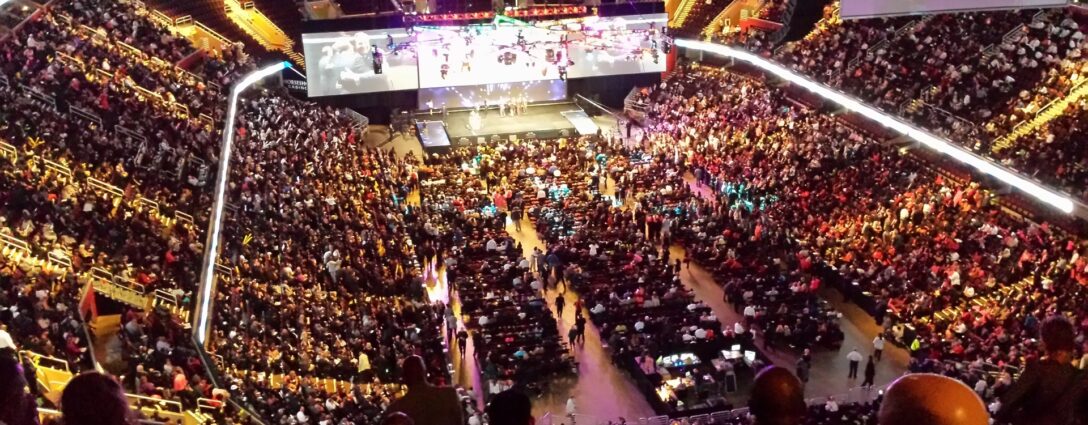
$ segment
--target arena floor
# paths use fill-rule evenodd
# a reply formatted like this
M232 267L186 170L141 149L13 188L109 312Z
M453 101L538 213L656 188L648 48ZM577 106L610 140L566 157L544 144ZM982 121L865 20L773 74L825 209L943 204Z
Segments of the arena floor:
M573 394L578 410L577 423L594 425L623 417L632 423L641 417L655 416L653 410L629 377L614 366L608 354L603 350L598 332L591 321L587 326L586 344L573 350L580 367L577 382L555 382L551 384L551 393L534 401L534 416L539 418L549 412L556 424L570 422L564 417L566 399ZM872 341L880 327L865 313L855 305L841 303L842 296L833 290L826 290L824 296L842 315L841 328L846 338L838 351L818 350L814 352L813 365L806 391L807 399L834 396L840 401L862 381L847 379L848 369L846 354L855 347L864 353L872 352ZM723 324L729 326L742 319L741 314L724 302L721 286L707 271L694 264L680 274L683 283L694 290L698 298L708 304ZM463 361L455 345L450 343L455 372L454 383L475 389L479 401L487 387L482 385L473 359L473 348L470 338ZM881 387L906 372L909 356L906 350L887 344L882 361L877 365L876 386ZM520 242L528 256L533 248L545 246L527 219L519 233L511 222L507 227L509 234ZM396 137L382 147L392 147L399 153L423 151L415 138ZM561 335L574 324L573 306L579 295L569 290L565 295L568 306L559 322ZM431 299L442 299L446 291L443 271L439 270L428 277ZM765 353L776 364L793 370L799 355L783 351ZM736 407L746 407L748 396L746 387L742 386L739 392L727 397ZM675 245L670 248L673 258L685 258L685 249ZM617 128L603 119L599 124L604 128ZM554 300L557 292L549 290L546 299ZM453 305L460 308L455 297Z

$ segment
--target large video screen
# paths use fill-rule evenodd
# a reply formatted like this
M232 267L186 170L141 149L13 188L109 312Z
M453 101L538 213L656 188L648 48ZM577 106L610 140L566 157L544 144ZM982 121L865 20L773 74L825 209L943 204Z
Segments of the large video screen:
M417 89L418 85L416 53L408 35L404 29L347 32L302 34L305 59L308 66L308 93L309 97Z
M512 24L460 27L439 27L421 31L417 40L421 88L507 83L561 78L561 72L566 72L565 78L580 78L597 76L660 72L666 70L660 30L666 22L666 14L540 22L530 26Z
M842 0L840 16L844 18L863 18L912 14L961 12L975 10L998 9L1035 8L1055 6L1063 6L1067 4L1068 0Z
M387 91L513 83L641 73L664 72L666 68L662 30L668 18L664 13L607 18L592 17L528 23L507 19L488 24L461 26L417 27L410 33L403 29L303 34L304 53L310 68L308 90L310 97Z

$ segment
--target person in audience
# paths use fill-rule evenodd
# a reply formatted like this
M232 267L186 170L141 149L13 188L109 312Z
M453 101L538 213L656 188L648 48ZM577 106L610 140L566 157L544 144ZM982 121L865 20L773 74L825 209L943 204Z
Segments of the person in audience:
M0 351L0 423L11 425L38 425L37 407L34 395L30 393L27 382L24 376L24 371L14 353Z
M528 396L521 392L516 390L506 390L494 396L487 406L486 411L489 425L535 425L535 419L532 415L532 404Z
M386 415L385 416L382 421L382 425L413 425L416 423L407 414L400 412L393 412Z
M973 390L957 380L940 375L920 373L907 375L899 378L888 387L879 411L879 425L929 424L936 425L988 425L990 419L985 406Z
M1039 330L1046 356L1036 361L1028 363L1023 373L1006 391L1001 398L1001 409L996 416L1000 419L1014 424L1067 425L1088 419L1088 377L1073 365L1074 353L1076 347L1074 326L1063 316L1051 316L1044 321Z
M798 425L804 423L806 412L806 407L804 399L804 387L801 381L786 369L776 366L769 366L758 372L756 376L749 401L749 409L754 417L756 425Z
M463 410L456 392L453 388L445 387L436 387L427 382L426 373L427 368L422 357L412 356L405 359L402 367L404 379L408 389L406 394L392 403L386 410L387 413L400 412L411 418L413 422L421 424L448 425L463 425Z
M60 403L63 420L65 425L134 425L138 423L121 386L114 377L93 371L88 371L80 374L71 379L66 386L61 396Z

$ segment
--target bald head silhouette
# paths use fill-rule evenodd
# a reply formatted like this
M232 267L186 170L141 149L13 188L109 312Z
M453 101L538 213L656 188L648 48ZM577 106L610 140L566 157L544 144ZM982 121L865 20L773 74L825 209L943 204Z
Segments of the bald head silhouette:
M917 424L938 425L987 425L989 418L984 404L974 391L958 380L935 374L911 374L902 377L893 382L887 391L879 412L879 425L912 425Z
M426 369L424 361L419 355L414 355L405 359L403 363L403 375L406 385L410 388L427 384L426 377Z
M806 408L802 383L791 372L784 368L776 366L768 366L759 372L755 379L749 404L750 411L755 416L757 425L794 425L802 423L806 412Z

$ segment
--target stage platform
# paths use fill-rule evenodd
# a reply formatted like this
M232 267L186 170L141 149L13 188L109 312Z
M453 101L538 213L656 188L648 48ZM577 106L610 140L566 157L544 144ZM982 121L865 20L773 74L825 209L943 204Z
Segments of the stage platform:
M524 114L516 116L509 115L501 116L497 108L493 107L480 112L481 117L479 129L473 130L470 126L472 109L449 111L444 117L440 111L416 113L415 118L424 149L431 150L485 142L495 137L506 139L513 135L520 139L529 138L531 133L538 138L551 138L596 133L598 125L585 111L573 102L528 105ZM445 123L445 139L439 135L440 123Z

